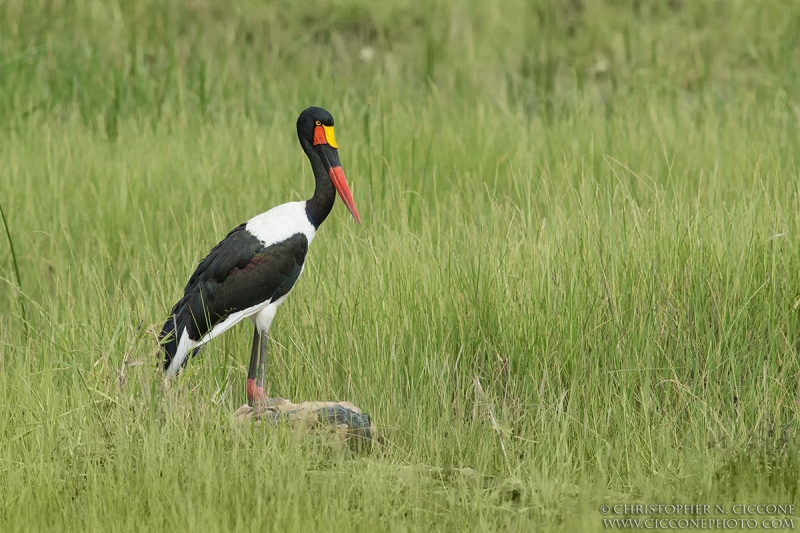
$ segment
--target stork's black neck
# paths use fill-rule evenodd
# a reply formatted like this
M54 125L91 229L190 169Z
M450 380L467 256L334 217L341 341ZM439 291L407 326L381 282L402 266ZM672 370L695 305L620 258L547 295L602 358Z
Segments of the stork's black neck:
M316 183L314 195L306 203L306 213L309 220L316 230L319 227L331 211L334 204L336 193L328 173L324 164L318 151L312 147L309 143L301 141L304 150L310 161Z

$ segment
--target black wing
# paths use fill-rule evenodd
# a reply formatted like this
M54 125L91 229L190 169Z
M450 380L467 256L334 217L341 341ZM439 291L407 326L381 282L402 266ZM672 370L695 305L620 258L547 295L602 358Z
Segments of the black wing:
M297 233L285 240L266 247L246 229L244 224L231 231L209 254L198 266L186 285L183 298L173 307L172 314L177 331L175 336L180 336L185 325L192 340L198 341L217 324L226 319L230 314L247 309L256 305L276 300L289 292L300 275L308 247L308 240L304 234Z

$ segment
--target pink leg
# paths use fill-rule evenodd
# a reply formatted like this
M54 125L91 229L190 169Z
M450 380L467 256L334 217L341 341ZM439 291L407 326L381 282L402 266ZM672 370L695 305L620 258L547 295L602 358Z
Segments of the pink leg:
M257 387L255 379L247 379L246 388L248 403L251 407L255 405L258 401L267 398L263 387Z

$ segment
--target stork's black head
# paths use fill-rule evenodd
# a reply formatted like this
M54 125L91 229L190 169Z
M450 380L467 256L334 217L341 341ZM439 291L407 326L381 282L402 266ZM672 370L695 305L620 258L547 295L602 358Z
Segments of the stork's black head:
M333 116L326 110L322 108L312 106L303 111L300 115L297 121L297 132L302 144L307 143L312 146L316 144L315 140L315 130L317 126L330 127L329 131L332 135L334 123ZM334 138L333 142L327 141L334 148L338 148Z
M345 178L338 156L338 146L334 133L334 120L332 116L327 110L317 107L309 107L300 114L297 123L297 129L298 137L302 146L314 165L314 156L319 157L331 181L343 202L356 220L361 223L355 204Z

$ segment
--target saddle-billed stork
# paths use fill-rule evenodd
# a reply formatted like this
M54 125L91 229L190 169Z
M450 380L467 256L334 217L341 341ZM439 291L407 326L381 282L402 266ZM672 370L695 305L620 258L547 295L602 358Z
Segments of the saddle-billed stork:
M249 317L255 326L246 389L250 406L264 396L264 376L266 361L267 336L277 310L291 292L303 270L307 252L317 230L332 209L337 192L350 212L360 225L360 218L340 164L334 132L334 119L328 111L318 107L309 107L300 114L296 125L299 142L311 164L316 183L314 195L307 201L285 203L255 217L233 229L198 265L185 287L183 297L174 305L159 337L164 355L164 369L167 375L175 375L187 361L189 354L196 355L202 345Z

